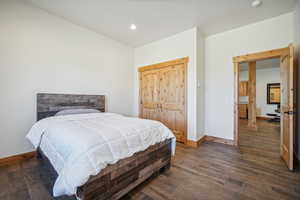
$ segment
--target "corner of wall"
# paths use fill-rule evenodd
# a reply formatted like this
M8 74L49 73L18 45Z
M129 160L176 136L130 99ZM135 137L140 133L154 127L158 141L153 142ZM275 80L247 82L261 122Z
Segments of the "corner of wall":
M204 101L204 89L205 91L204 85L205 81L204 80L205 67L204 56L205 51L204 44L204 36L200 29L197 26L196 39L196 55L197 77L197 128L197 139L198 139L202 138L205 134L204 133L204 124L205 126L204 119L204 108L205 110Z

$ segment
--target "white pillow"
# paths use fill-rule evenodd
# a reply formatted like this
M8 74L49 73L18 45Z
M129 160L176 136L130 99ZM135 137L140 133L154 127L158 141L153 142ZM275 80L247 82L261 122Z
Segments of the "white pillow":
M100 111L95 109L65 109L67 110L63 110L56 113L55 116L70 115L77 114L81 114L96 113L100 113Z

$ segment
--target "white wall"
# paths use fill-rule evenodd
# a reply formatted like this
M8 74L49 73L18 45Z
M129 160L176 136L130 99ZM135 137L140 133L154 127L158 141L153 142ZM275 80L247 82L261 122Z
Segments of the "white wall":
M298 73L297 80L298 78L298 85L297 83L298 89L298 105L297 128L297 136L296 134L297 142L297 149L296 151L298 155L299 161L300 159L300 113L299 115L300 111L300 68L299 70L300 64L300 0L297 4L294 14L294 42L296 49L296 54Z
M270 19L211 36L206 38L205 45L205 134L228 139L233 139L233 120L234 90L233 86L234 82L234 76L232 58L244 54L286 47L293 41L293 12Z
M1 129L0 150L0 157L31 151L32 147L24 137L36 118L36 101L35 97L37 92L60 93L93 94L102 94L107 95L108 111L128 114L132 114L133 106L133 49L117 42L53 16L45 12L22 3L17 3L13 0L1 0L0 5L0 90L0 125Z
M198 43L197 41L199 38L199 43L201 42L200 35L196 32L198 32L197 27L189 30L155 42L139 47L134 50L134 64L136 69L134 73L135 77L135 95L134 93L135 101L135 115L138 115L138 74L137 69L142 66L163 62L189 56L188 71L188 98L188 140L197 140L204 133L197 133L197 71L197 67L201 67L201 62L197 62L197 52L201 52L197 47Z
M196 59L197 67L197 101L196 99L197 105L197 135L198 135L197 139L198 139L202 138L205 134L204 125L205 127L205 115L204 117L205 111L205 106L204 108L205 102L205 74L205 65L204 56L205 54L204 37L198 29L197 34L197 46L196 51L197 61Z
M259 116L270 117L265 114L269 113L276 114L275 110L277 107L277 105L269 104L267 104L267 84L272 83L279 83L281 82L280 77L280 63L278 63L278 67L276 68L262 69L257 69L256 72L256 107L261 110L261 112ZM240 74L240 80L243 81L247 81L248 79L248 71L242 71Z

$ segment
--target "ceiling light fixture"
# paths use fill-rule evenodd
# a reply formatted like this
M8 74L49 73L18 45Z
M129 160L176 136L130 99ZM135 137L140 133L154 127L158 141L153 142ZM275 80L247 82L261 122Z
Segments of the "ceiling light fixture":
M252 5L252 7L256 8L262 5L262 1L260 0L254 0L251 5Z
M136 30L137 28L135 24L131 24L130 27L131 30Z

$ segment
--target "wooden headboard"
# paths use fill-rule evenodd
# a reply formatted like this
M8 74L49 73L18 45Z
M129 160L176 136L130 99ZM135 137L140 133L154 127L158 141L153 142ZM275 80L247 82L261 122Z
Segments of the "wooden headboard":
M84 95L62 94L54 94L42 93L38 93L37 96L37 121L41 120L41 119L53 116L58 112L62 110L71 109L95 109L101 111L101 112L105 112L105 96L103 95Z

